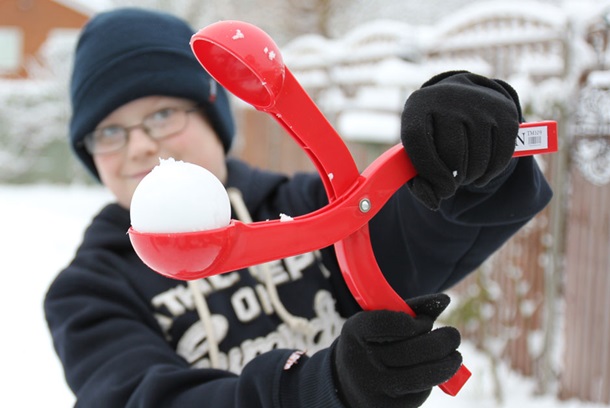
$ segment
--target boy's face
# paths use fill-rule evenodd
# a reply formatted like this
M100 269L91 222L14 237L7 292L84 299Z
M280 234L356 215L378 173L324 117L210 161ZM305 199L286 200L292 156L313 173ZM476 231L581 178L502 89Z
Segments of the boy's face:
M130 129L126 145L119 150L110 153L94 154L93 159L102 182L113 194L121 206L129 209L133 194L140 181L158 164L160 158L165 159L172 158L199 165L210 171L224 184L227 176L224 149L219 139L211 126L200 112L192 112L187 114L186 124L182 131L162 139L156 140L148 136L142 127ZM169 108L183 109L184 110L195 107L195 103L187 99L161 96L150 96L134 100L116 109L98 124L97 129L113 126L129 127L141 124L146 117Z

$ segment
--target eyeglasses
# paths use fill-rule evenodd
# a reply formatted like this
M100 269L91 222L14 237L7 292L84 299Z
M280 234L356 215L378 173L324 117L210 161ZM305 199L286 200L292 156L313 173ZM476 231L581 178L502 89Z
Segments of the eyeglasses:
M127 127L113 125L98 129L86 135L83 140L83 144L88 152L93 155L105 154L115 152L126 146L129 138L130 132L135 129L139 128L143 129L148 136L155 140L160 140L176 134L184 130L188 122L188 114L199 111L198 107L185 108L169 107L154 112L146 116L140 124Z

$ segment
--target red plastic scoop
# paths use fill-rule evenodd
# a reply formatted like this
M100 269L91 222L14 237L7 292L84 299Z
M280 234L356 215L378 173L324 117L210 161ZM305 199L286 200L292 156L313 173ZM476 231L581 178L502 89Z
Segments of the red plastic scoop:
M307 252L334 244L339 264L348 287L362 308L366 310L388 309L415 314L386 281L376 262L370 242L368 222L397 190L417 174L401 144L389 149L360 174L348 149L340 137L284 64L279 49L270 37L256 26L239 21L223 21L203 28L191 38L191 46L201 65L226 89L258 109L272 115L306 152L318 170L329 198L329 204L317 211L287 221L275 220L247 224L234 220L226 227L208 231L160 234L140 233L130 228L130 239L137 253L147 265L163 275L183 280L197 279ZM556 125L553 121L522 125L527 132L546 135L546 145L524 134L519 139L530 145L520 148L516 155L557 151ZM447 393L455 396L471 374L463 365L453 378L439 387Z
M254 25L237 21L223 21L205 27L193 36L191 44L194 53L206 70L225 88L257 109L273 115L277 120L305 151L315 165L323 180L330 200L336 199L352 185L359 175L357 167L346 145L284 64L280 51L272 39L263 31Z

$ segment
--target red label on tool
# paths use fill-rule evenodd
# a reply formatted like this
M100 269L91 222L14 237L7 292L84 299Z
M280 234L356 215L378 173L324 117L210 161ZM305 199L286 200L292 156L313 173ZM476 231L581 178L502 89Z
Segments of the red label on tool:
M519 128L518 134L515 143L515 150L514 157L526 156L556 152L558 148L557 125L556 121L543 121L539 122L522 123Z

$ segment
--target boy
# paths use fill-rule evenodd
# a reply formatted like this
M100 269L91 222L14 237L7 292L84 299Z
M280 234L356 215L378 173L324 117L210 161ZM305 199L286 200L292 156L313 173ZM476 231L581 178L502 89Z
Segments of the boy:
M447 295L437 294L466 276L549 202L552 193L532 158L511 159L521 113L517 96L507 84L465 72L452 72L433 78L407 100L403 116L402 140L420 175L397 192L370 224L373 249L386 278L417 314L416 318L394 311L361 311L343 281L332 247L272 263L267 287L257 270L240 270L198 281L195 289L149 270L134 253L127 235L130 200L139 181L164 157L205 166L229 188L240 190L233 207L245 207L254 221L275 218L281 213L296 215L310 213L326 204L326 194L318 175L298 174L291 178L255 169L227 155L235 131L225 90L215 85L193 56L188 43L193 32L183 21L166 14L138 9L120 9L96 15L84 28L78 44L71 83L72 113L69 138L76 154L91 173L107 187L117 199L94 218L73 261L54 280L44 301L47 321L68 382L81 406L134 407L420 407L433 387L448 380L460 367L459 332L450 326L432 330L433 322L449 303ZM213 330L207 333L199 319L210 319ZM197 311L196 299L202 299L209 313Z

